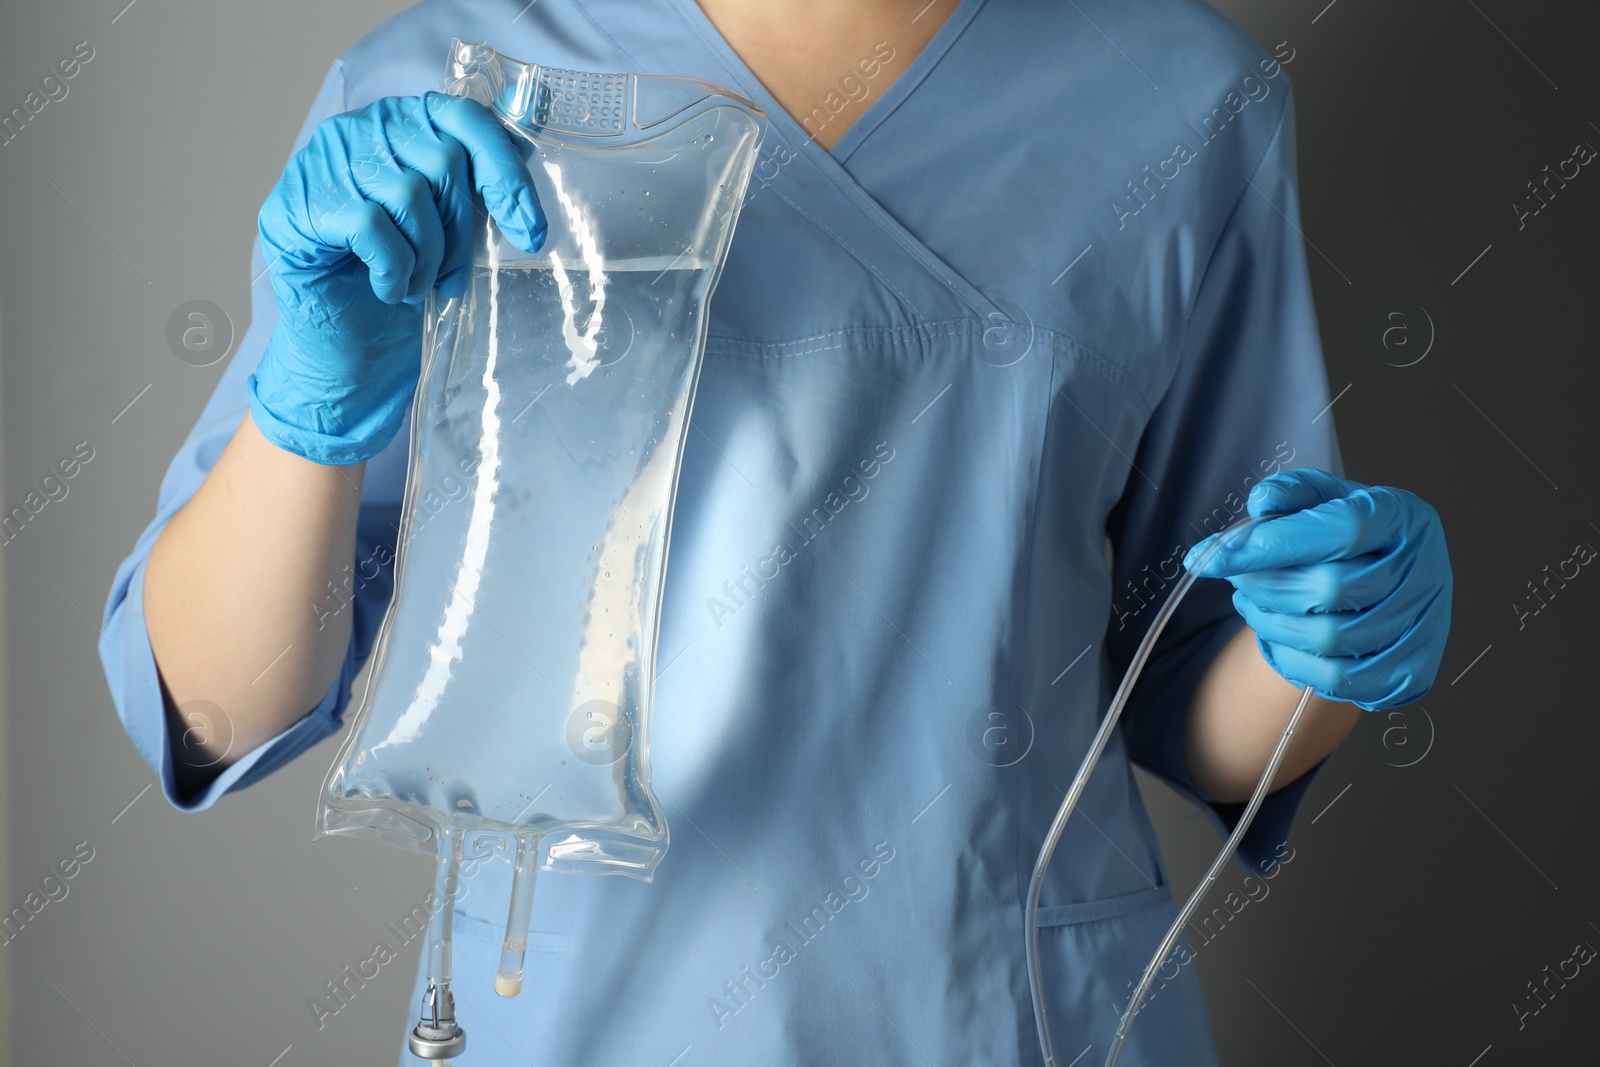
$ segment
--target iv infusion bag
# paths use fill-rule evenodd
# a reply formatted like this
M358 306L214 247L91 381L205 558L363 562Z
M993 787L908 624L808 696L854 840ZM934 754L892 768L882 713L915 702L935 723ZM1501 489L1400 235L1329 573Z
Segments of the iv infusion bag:
M651 787L649 744L659 616L675 488L704 345L707 305L724 261L764 127L762 111L747 99L701 79L561 70L510 59L489 48L456 40L451 45L448 91L489 106L521 152L549 224L545 245L532 256L512 246L480 210L470 288L459 298L428 297L394 594L375 647L372 670L355 721L320 794L318 834L350 834L441 857L467 833L514 840L545 870L651 878L668 844L668 826Z

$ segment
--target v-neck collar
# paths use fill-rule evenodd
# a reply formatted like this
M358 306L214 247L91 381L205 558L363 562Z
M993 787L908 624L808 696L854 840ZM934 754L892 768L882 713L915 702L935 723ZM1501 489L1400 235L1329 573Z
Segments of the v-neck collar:
M956 3L956 9L895 81L853 123L832 149L824 149L767 89L706 15L695 0L670 0L739 82L745 94L758 102L767 113L769 123L782 128L785 139L841 166L862 142L916 87L939 62L986 0L931 0L927 10L937 4Z
M994 320L1004 312L902 224L845 168L843 161L906 100L946 56L987 0L933 0L958 3L955 11L883 95L863 113L830 152L817 143L776 100L720 34L694 0L644 0L645 7L674 8L683 21L677 34L663 28L654 32L640 25L636 6L631 21L606 29L589 9L628 8L638 0L573 0L589 20L628 61L638 65L622 40L647 51L651 44L680 35L699 40L706 62L688 61L694 73L742 92L767 112L766 141L785 144L806 165L788 164L777 180L762 186L824 231L891 291L919 320L937 314L938 298L923 290L915 276L936 281L946 296L952 296L969 312ZM873 223L864 228L850 221L852 217ZM692 73L680 63L677 73Z

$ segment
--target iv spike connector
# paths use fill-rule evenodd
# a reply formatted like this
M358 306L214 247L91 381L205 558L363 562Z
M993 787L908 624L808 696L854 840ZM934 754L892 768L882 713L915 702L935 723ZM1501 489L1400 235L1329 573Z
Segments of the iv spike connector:
M453 997L447 984L439 985L431 981L422 999L420 1018L409 1037L409 1050L418 1058L442 1065L445 1058L460 1056L466 1048L466 1034L456 1021Z

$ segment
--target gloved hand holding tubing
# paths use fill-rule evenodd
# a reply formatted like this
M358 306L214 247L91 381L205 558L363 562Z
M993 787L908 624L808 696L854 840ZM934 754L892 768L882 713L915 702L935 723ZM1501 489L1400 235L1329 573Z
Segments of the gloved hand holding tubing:
M1253 487L1247 502L1250 516L1277 516L1235 537L1195 573L1200 576L1228 579L1235 587L1233 603L1255 633L1263 656L1280 675L1329 699L1353 703L1366 710L1380 710L1419 700L1435 679L1447 638L1452 598L1452 574L1440 520L1434 509L1415 494L1397 488L1368 486L1311 468L1277 473ZM1184 564L1200 558L1211 537L1190 549Z
M491 216L511 242L531 254L544 243L546 220L513 140L490 112L477 102L434 92L418 97L388 97L323 121L289 163L259 214L259 233L280 316L248 387L252 417L263 435L279 447L323 465L353 464L373 457L387 445L401 425L420 372L423 300L436 285L445 297L463 294L471 268L475 188Z

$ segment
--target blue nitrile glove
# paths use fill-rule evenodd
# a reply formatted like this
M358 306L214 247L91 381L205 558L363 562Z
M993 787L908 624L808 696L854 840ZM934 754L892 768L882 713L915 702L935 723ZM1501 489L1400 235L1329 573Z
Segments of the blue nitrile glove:
M443 296L462 296L470 279L476 187L488 212L510 241L527 252L537 251L545 239L545 218L515 143L489 110L474 101L431 92L419 97L387 97L322 122L290 162L259 213L259 232L280 315L248 387L251 412L261 433L279 447L322 464L351 464L376 456L398 432L420 373L423 300L436 284Z
M1232 602L1256 634L1262 655L1279 674L1298 685L1312 685L1318 695L1375 711L1419 700L1434 681L1446 643L1452 599L1452 574L1439 516L1431 506L1411 492L1389 487L1371 487L1312 468L1275 473L1251 489L1247 509L1251 516L1277 515L1233 537L1197 574L1229 580L1236 588ZM1185 566L1204 551L1217 534L1190 549Z

